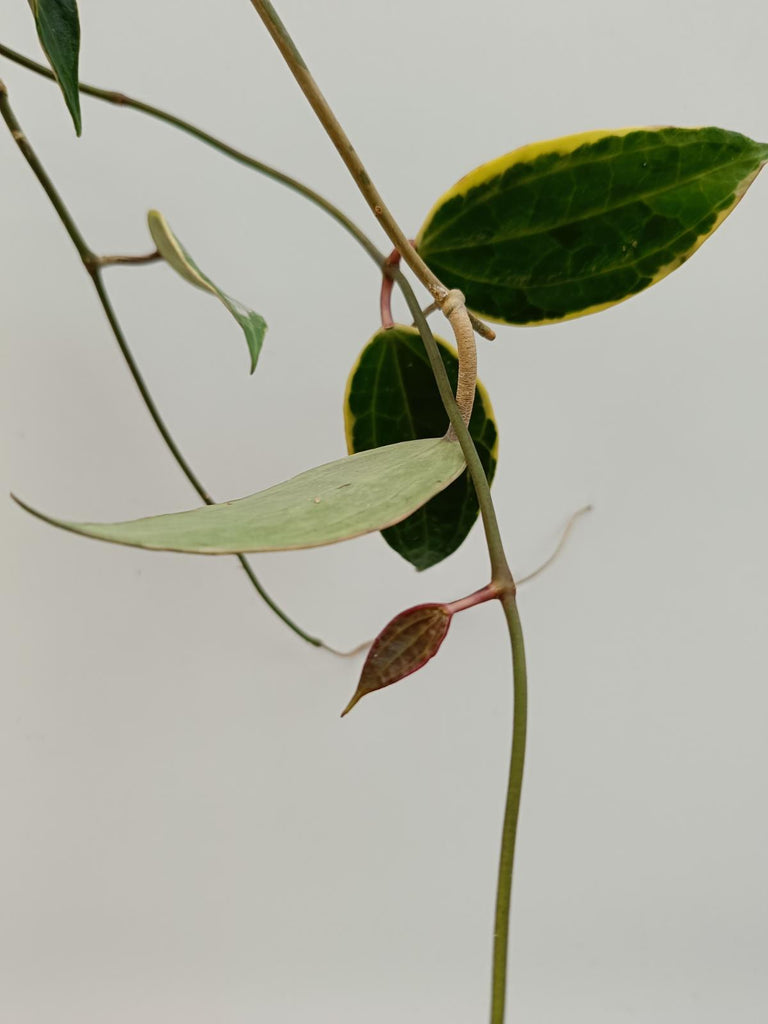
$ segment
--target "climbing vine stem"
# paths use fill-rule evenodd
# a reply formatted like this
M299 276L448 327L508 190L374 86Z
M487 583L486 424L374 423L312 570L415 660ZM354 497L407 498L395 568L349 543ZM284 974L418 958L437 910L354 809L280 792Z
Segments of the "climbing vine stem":
M0 80L0 113L24 157L52 204L61 222L68 234L93 282L98 298L116 341L144 403L151 417L178 466L204 503L209 505L215 503L183 455L168 428L141 373L121 327L102 278L102 267L111 263L122 262L122 258L100 258L91 250L59 193L23 131L10 104L5 84ZM339 654L319 639L306 632L283 611L265 590L245 556L237 555L238 560L252 585L264 601L279 618L302 639L314 646L324 648ZM140 262L147 262L147 258L141 258Z
M452 428L462 448L478 498L491 564L492 576L497 585L508 628L512 648L514 679L514 715L513 738L500 858L494 932L491 1024L503 1024L507 968L507 942L513 869L525 753L526 717L526 671L524 647L512 576L506 559L494 508L484 471L452 392L451 387L430 328L413 289L398 267L387 264L387 258L355 223L328 200L298 180L236 148L191 123L160 108L117 91L80 83L80 92L104 102L134 110L173 126L239 163L289 188L326 212L363 248L371 259L398 285L406 300L414 322L421 335ZM266 23L272 18L289 56L285 59L297 61L316 90L304 63L271 4L262 5L252 1ZM49 69L0 43L0 55L54 82L54 76ZM278 615L285 617L261 588L246 558L239 558L253 584ZM412 259L417 255L400 229L393 243ZM97 282L100 268L98 258L87 250L84 262ZM373 211L385 228L390 215L383 203L373 205ZM488 338L493 332L469 314L473 328ZM362 178L352 174L359 186L367 190L370 180L361 163ZM326 646L301 630L285 618L289 625L315 645ZM178 463L205 501L207 498L201 484L199 489L182 462ZM448 289L436 291L443 300ZM70 217L69 224L81 239ZM436 300L429 309L442 304Z
M507 560L488 483L462 413L454 397L431 331L413 291L397 266L387 268L401 288L423 340L453 430L461 446L479 502L492 569L492 581L498 589L507 624L512 651L514 686L514 713L513 736L500 857L494 930L491 1010L491 1024L500 1024L504 1021L511 891L524 766L527 716L527 676L523 635L516 602L516 588ZM450 312L453 327L457 309L465 308L425 265L384 203L363 164L314 80L294 41L269 0L250 0L257 11L317 116L342 157L358 187L404 260L428 289L440 307L451 295Z

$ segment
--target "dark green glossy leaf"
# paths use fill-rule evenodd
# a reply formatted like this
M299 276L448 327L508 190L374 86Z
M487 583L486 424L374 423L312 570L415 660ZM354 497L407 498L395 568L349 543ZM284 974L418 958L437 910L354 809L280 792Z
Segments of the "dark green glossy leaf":
M447 429L447 417L419 333L413 327L398 326L377 332L363 350L349 377L344 410L348 451L357 452L400 441L434 436ZM441 561L457 549L465 539L478 515L477 498L466 471L456 482L408 518L383 532L386 542L420 571ZM497 433L489 398L483 386L479 385L469 427L488 478L493 479L497 458ZM455 390L458 366L455 352L447 342L436 338L450 380Z
M651 286L685 262L730 213L768 159L768 145L756 143L742 135L716 128L685 129L665 127L582 133L521 148L470 172L436 203L420 232L416 244L427 263L449 287L462 289L470 308L488 319L517 324L548 323L599 311Z
M164 217L159 211L153 210L148 213L148 224L150 232L161 256L178 274L190 283L216 296L239 324L245 336L251 358L251 374L255 370L267 328L267 324L261 315L251 310L219 289L200 269L172 231Z
M54 519L19 501L23 508L55 526L93 538L141 548L204 554L226 554L308 548L333 543L385 528L407 516L456 479L465 467L459 444L438 437L380 448L319 466L285 482L245 498L183 512L115 523L84 523Z
M394 683L418 670L437 653L447 633L452 617L450 610L443 604L423 604L403 611L389 622L373 642L363 667L357 689L350 702L342 713L342 718L356 705L363 696Z
M78 70L80 39L80 27L76 0L28 0L34 16L40 42L62 91L73 121L77 135L81 134L82 127L79 94Z

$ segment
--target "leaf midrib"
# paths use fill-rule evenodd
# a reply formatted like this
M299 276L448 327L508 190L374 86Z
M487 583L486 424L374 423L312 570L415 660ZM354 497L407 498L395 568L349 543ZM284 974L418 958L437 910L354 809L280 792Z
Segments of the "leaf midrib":
M596 219L636 203L641 203L647 200L684 187L714 172L706 171L677 181L671 185L638 194L621 202L599 209L595 208L578 217L530 230L523 230L510 236L496 237L483 242L477 242L440 248L425 247L427 255L474 249L501 244L540 234L547 234L554 229L579 223L592 219ZM737 163L742 162L745 158L741 157L718 166L717 172L723 171ZM744 177L738 180L729 194L735 197L739 186L752 172L748 170ZM761 165L758 159L757 166Z
M525 283L521 283L519 278L500 280L496 278L490 279L476 275L464 270L454 270L445 263L440 264L450 272L471 281L496 288L516 288L525 292L550 288L557 288L587 280L592 280L624 269L636 271L639 278L646 276L639 271L636 263L614 264L601 270L566 278L561 277L551 281L534 283L529 280ZM663 246L645 252L638 259L647 259L671 247L681 238L690 232L696 232L704 220L676 235ZM705 235L707 231L697 231L696 240ZM717 217L722 210L707 215ZM671 254L670 263L675 257Z

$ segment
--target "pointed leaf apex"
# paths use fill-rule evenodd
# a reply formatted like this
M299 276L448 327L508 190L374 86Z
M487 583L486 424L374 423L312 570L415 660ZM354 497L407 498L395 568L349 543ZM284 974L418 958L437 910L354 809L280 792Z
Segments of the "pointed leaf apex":
M195 286L211 293L220 301L237 322L244 333L250 356L250 374L254 374L267 329L267 324L263 317L224 292L205 274L201 270L173 232L162 213L155 209L148 211L147 220L150 233L161 256L183 279Z
M436 655L447 633L453 615L445 604L422 604L403 611L388 623L374 641L367 656L356 691L340 717L343 717L367 694L390 685L415 672Z
M80 43L80 30L77 0L28 0L33 14L40 43L62 92L78 137L82 134L82 126L79 93L78 68Z
M357 704L364 694L356 692L345 708L341 713L340 717L342 718L346 716L354 707Z

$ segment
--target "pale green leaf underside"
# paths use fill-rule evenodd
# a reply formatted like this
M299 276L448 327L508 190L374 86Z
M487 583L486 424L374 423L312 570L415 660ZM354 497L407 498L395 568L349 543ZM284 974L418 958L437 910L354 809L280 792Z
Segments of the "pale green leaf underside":
M183 278L193 285L209 292L219 299L243 330L251 358L251 374L255 369L267 329L266 323L261 315L251 310L219 289L200 269L175 235L160 211L153 210L148 213L148 226L153 239L162 258Z
M203 554L227 554L308 548L330 544L386 528L404 519L458 477L465 465L459 444L440 437L401 443L366 451L309 470L285 482L245 498L189 511L115 523L81 523L55 519L19 502L28 511L51 524L93 538L141 548Z

